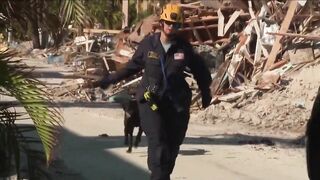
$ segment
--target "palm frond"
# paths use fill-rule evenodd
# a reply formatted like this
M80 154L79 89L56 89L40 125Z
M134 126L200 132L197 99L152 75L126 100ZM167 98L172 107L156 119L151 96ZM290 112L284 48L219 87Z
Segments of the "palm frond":
M11 56L15 55L15 51L6 51L1 53L0 54L0 86L8 92L12 96L16 98L22 105L32 120L36 128L43 145L47 161L49 162L51 158L53 147L58 143L57 138L59 134L61 125L63 122L63 118L59 110L50 97L46 90L46 87L39 81L28 76L28 72L32 70L18 60L12 60Z
M84 5L83 5L82 1L76 0L63 0L61 5L60 12L60 17L63 23L63 27L65 27L70 24L71 21L74 20L75 25L83 25L84 23L85 18L86 14Z
M15 121L16 115L17 115L15 111L9 110L13 107L9 106L0 106L0 115L1 113L0 120L0 173L0 177L7 176L10 174L14 166L16 172L19 172L18 169L20 160L19 145L16 136L16 128L14 123ZM11 162L15 162L14 164ZM18 174L19 177L19 173Z

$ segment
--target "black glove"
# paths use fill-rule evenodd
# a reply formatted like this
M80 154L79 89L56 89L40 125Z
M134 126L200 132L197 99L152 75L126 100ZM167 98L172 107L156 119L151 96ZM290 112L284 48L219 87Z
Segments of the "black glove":
M110 79L110 76L109 75L104 77L98 81L99 87L103 89L107 89L112 83Z
M97 80L89 80L85 82L82 86L84 88L94 88L99 87L103 89L106 89L107 88L112 84L110 79L109 76L106 76Z
M202 96L202 108L204 108L204 109L208 107L210 104L212 98L210 92L210 91L206 92L201 92Z

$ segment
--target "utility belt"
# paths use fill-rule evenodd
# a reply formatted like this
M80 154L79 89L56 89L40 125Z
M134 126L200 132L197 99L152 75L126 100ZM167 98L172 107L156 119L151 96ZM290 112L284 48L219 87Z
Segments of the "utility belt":
M162 104L165 103L170 103L165 106L172 106L177 112L181 112L185 110L185 107L179 103L175 95L170 90L166 90L164 93L160 93L156 91L153 90L153 88L148 87L144 92L142 100L140 102L144 103L148 103L152 111L157 111L159 110L160 100Z
M158 94L155 86L152 87L148 86L145 90L143 94L143 96L141 100L139 101L142 103L148 103L152 111L158 111L159 107L159 96Z

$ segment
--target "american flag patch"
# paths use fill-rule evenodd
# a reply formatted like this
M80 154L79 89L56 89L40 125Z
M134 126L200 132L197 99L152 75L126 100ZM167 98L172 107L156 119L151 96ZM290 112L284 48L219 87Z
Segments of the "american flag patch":
M183 60L184 58L184 53L174 53L174 60Z

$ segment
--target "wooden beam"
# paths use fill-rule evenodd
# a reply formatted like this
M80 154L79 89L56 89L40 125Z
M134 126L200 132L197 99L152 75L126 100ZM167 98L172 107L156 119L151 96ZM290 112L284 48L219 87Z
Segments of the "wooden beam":
M222 13L220 7L217 12L218 14L219 19L218 20L218 36L222 37L224 34L224 19L225 19L223 14Z
M238 11L236 11L233 13L225 26L224 31L224 35L225 35L231 26L240 15L241 14L244 12L241 10Z
M208 27L207 29L207 25L203 20L202 22L203 26L205 26L207 33L209 37L212 41L213 43L214 41L214 39L209 29Z
M199 9L199 6L187 4L179 4L180 7L192 9Z
M217 28L219 26L216 24L212 24L214 25L202 26L188 27L179 29L179 31L185 31L197 29L213 28Z
M267 34L279 36L286 36L290 37L301 38L305 39L312 40L320 41L320 36L310 35L305 35L290 33L276 33L268 32Z
M203 2L199 1L194 2L188 3L188 5L199 5Z
M298 1L296 0L290 0L289 3L290 3L289 6L287 13L281 25L280 31L278 32L282 33L286 33L288 29L293 17L297 7ZM273 46L270 54L264 68L264 71L267 71L275 61L279 51L281 47L281 45L280 41L282 37L277 35L276 40Z
M189 18L193 17L197 17L193 19L194 23L204 21L214 21L220 19L218 18L220 17L211 15L209 16L201 16L203 17L196 16L192 16ZM242 18L246 18L250 16L249 13L246 13L242 12L239 16ZM185 19L184 23L187 23L191 21L188 17L187 19Z
M253 25L255 29L257 36L257 41L255 51L254 59L254 63L258 62L260 59L262 54L261 53L262 46L261 39L261 34L260 27L258 23L257 18L254 13L252 6L252 1L250 0L248 1L249 7L249 11L251 18L252 21L253 19Z
M103 29L83 29L83 32L86 33L98 33L96 34L101 33L106 33L113 34L117 34L121 32L121 30L117 30ZM69 30L73 31L77 31L79 29L75 28L69 28Z
M191 22L189 24L192 29L193 27L192 32L193 30L193 34L196 38L198 42L199 41L201 44L202 42L202 41L198 32L194 27L195 27L193 22L192 19L194 18L190 18L191 20Z

